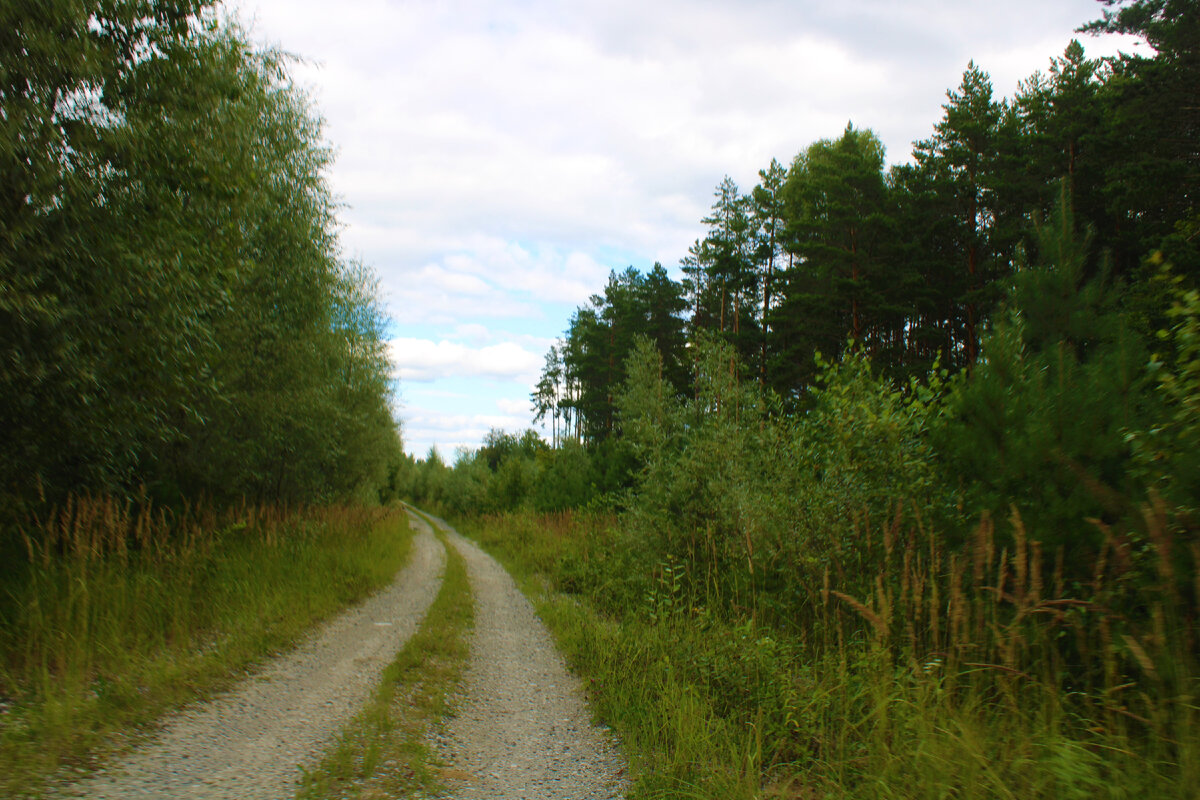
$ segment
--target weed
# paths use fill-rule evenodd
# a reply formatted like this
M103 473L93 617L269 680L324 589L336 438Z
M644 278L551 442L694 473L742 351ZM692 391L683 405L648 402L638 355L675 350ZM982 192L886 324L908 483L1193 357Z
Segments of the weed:
M1194 561L1167 556L1185 551L1161 502L1147 505L1146 548L1131 555L1112 537L1091 568L1088 586L1064 581L1063 553L1045 554L1014 513L1012 542L1001 544L989 519L982 519L967 547L951 552L916 519L909 525L898 510L874 531L864 525L859 535L876 535L874 572L847 576L851 585L871 587L861 596L838 588L839 576L827 574L824 589L785 625L765 625L749 609L739 613L681 601L705 596L688 585L698 577L687 560L639 563L612 518L515 513L463 521L460 525L497 553L535 595L539 612L590 689L595 710L625 740L636 779L632 797L968 798L1187 797L1200 782L1194 626L1188 601L1195 574ZM612 593L609 588L638 578L611 574L632 568L642 573L643 592Z
M26 561L11 566L0 608L0 695L6 699L0 718L0 795L34 793L55 770L85 768L120 748L132 730L152 722L165 711L230 683L255 662L286 648L316 622L388 582L407 558L409 535L405 518L394 510L341 507L294 509L247 506L222 514L197 506L174 512L102 497L78 497L20 530Z

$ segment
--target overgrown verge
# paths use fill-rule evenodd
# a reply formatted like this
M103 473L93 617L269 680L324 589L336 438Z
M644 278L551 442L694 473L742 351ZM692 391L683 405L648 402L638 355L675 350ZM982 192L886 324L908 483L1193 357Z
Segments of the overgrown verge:
M85 768L129 743L135 730L170 709L228 684L252 664L290 645L314 623L386 584L408 558L411 536L404 514L392 510L345 506L297 509L246 507L220 515L200 508L174 514L107 498L81 497L22 531L24 558L8 559L0 611L0 795L36 794L55 770Z
M1194 501L1196 410L1195 294L1176 291L1161 354L1149 362L1103 285L1082 280L1086 238L1076 238L1066 204L1039 236L1048 265L1023 270L973 372L950 377L941 369L899 387L877 373L866 350L849 349L839 361L823 363L803 413L785 414L778 398L738 375L736 351L717 337L698 335L691 348L693 393L681 398L668 384L665 358L648 339L635 345L617 403L621 440L640 464L631 488L605 498L618 520L581 516L537 517L528 510L483 517L462 526L499 551L529 587L547 587L541 611L578 668L595 681L599 710L631 746L640 796L916 798L1191 797L1200 781L1200 676L1196 619L1200 597L1200 535ZM1032 313L1049 298L1060 315Z
M840 591L836 574L811 600L811 611L788 628L706 605L686 562L644 561L645 552L608 517L514 513L477 518L459 525L503 559L526 585L547 588L535 602L572 664L587 680L596 710L624 739L637 780L630 797L943 798L1190 797L1199 780L1200 748L1194 632L1187 623L1179 591L1190 592L1196 576L1180 574L1162 505L1146 508L1151 539L1140 556L1158 572L1158 582L1134 588L1118 563L1123 549L1114 540L1092 567L1091 585L1062 583L1063 565L1029 540L1018 518L1011 522L1020 533L1014 549L999 546L987 519L961 553L946 552L928 532L896 515L861 536L879 541L871 594L859 597Z
M473 599L462 556L446 543L445 534L438 532L448 555L442 585L421 626L385 671L380 686L368 706L347 726L338 745L315 770L308 772L297 796L303 800L322 800L332 798L406 797L419 790L432 792L440 788L440 775L432 767L433 759L426 742L426 732L447 715L447 695L458 685L469 654L468 634L474 618Z

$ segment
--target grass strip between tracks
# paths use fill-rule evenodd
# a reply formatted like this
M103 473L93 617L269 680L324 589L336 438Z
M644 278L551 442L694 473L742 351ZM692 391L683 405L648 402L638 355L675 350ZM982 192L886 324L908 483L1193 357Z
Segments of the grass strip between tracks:
M345 728L339 741L316 769L306 772L297 796L301 800L409 796L418 791L434 792L442 788L441 781L449 776L438 770L425 734L448 715L447 699L458 685L469 656L469 634L474 618L473 599L462 556L446 542L445 534L437 532L448 553L442 586L420 627L388 667L372 700Z

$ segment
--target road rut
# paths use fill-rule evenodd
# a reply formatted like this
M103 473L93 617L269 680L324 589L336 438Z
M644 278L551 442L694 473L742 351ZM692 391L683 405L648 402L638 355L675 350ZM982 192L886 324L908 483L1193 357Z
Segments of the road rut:
M172 716L152 743L73 786L58 787L57 796L99 798L204 798L208 800L280 800L294 796L301 767L319 759L351 717L364 706L386 666L421 623L438 590L446 553L426 522L409 515L415 533L411 559L390 586L325 624L294 651L273 661L230 692Z
M625 761L609 733L592 724L579 681L568 671L549 634L507 572L487 554L440 522L453 546L465 559L475 599L475 623L471 641L471 654L455 716L448 721L444 735L434 741L435 751L451 768L445 772L455 800L608 800L623 797L627 789Z

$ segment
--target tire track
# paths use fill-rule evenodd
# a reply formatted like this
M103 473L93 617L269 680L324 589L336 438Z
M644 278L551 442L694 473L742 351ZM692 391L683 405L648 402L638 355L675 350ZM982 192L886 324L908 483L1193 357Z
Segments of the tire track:
M506 571L489 555L439 521L455 548L465 559L476 603L470 658L455 716L448 721L445 734L434 743L441 758L451 767L443 772L447 782L453 784L451 796L458 799L521 800L612 800L623 797L627 789L625 760L609 735L592 723L579 681L568 671L548 632Z
M293 652L271 662L230 692L171 716L153 742L75 785L61 787L56 796L99 798L204 798L208 800L278 800L294 797L300 767L318 760L344 725L365 703L385 668L420 623L438 591L446 554L427 523L410 514L410 525L415 529L411 559L389 587L323 625Z

